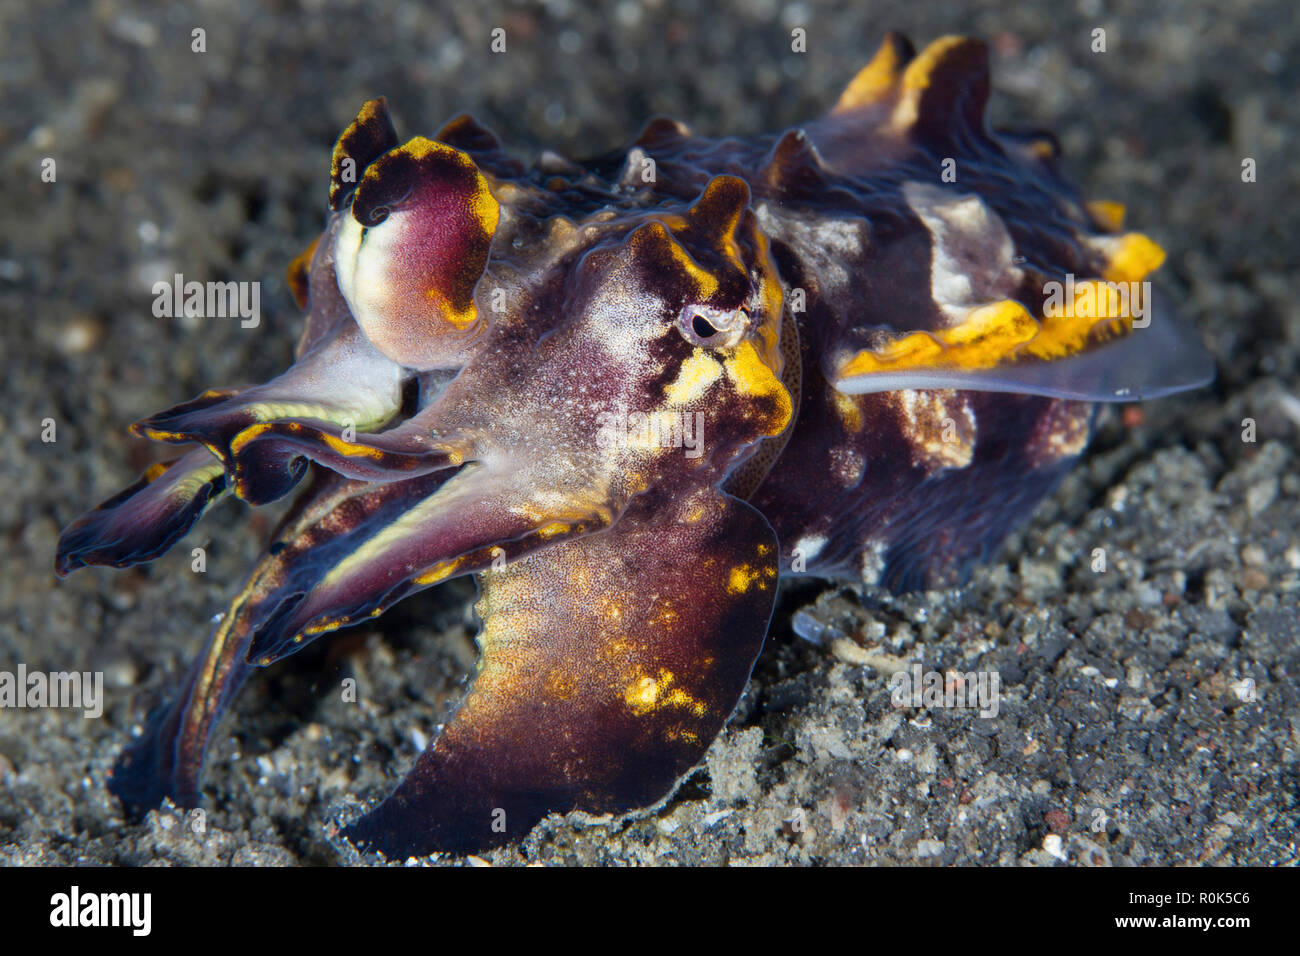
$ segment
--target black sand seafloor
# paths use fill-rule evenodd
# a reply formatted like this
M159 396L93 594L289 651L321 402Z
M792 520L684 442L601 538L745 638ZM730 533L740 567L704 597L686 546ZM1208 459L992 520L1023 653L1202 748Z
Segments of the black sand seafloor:
M667 805L635 820L546 820L523 842L470 861L635 864L1277 864L1300 860L1300 474L1300 303L1295 287L1299 28L1290 2L816 2L368 3L321 0L174 4L0 0L0 319L3 374L0 378L0 669L103 671L103 717L56 709L0 709L0 864L316 864L364 862L335 836L336 824L391 790L448 711L473 660L472 584L460 581L409 600L373 624L341 632L255 677L216 736L205 780L204 818L165 809L132 826L105 787L106 771L151 704L163 698L248 569L278 512L224 501L176 549L144 569L85 569L60 582L52 569L58 529L167 452L126 434L126 424L215 385L265 381L288 364L300 323L283 270L321 228L332 140L366 98L385 94L404 134L428 132L467 109L527 159L546 148L581 157L620 146L654 113L671 114L707 136L780 129L824 112L890 28L923 43L948 32L984 36L993 50L994 124L1052 128L1062 140L1068 172L1088 196L1127 203L1130 226L1153 235L1170 253L1160 276L1217 357L1220 377L1210 389L1104 413L1090 452L1054 495L962 589L905 596L807 582L788 587L741 707L706 759ZM155 318L151 285L180 271L188 278L261 281L263 322ZM936 671L997 671L1003 683L998 713L891 707L889 676L915 663ZM493 28L507 29L507 52L489 51ZM191 548L206 548L206 572L191 571ZM808 51L791 52L791 30L802 27ZM206 30L206 53L191 51L193 28ZM44 158L57 160L56 182L41 181ZM356 702L341 697L343 678L356 678ZM1095 29L1106 30L1106 53L1092 52ZM1094 549L1106 549L1106 571L1093 571Z

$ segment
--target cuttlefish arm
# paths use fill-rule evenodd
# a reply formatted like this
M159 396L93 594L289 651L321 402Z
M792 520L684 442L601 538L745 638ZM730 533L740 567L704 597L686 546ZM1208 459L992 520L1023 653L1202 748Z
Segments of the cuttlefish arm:
M169 462L154 464L132 485L72 522L61 534L56 553L56 571L61 577L80 567L97 565L121 568L153 560L165 552L196 523L208 507L222 495L226 488L226 474L221 462L205 449L199 448Z
M749 504L707 487L670 504L633 506L610 531L559 543L540 560L525 559L479 575L480 659L467 695L436 740L390 797L344 830L350 841L393 858L443 851L467 852L519 838L550 811L623 812L658 803L700 758L737 705L764 639L777 594L777 540L766 520Z
M138 436L168 443L201 443L220 459L227 473L234 479L240 467L238 450L246 445L249 429L255 434L274 422L305 421L361 432L376 430L398 414L401 408L403 383L409 374L375 349L355 325L347 325L317 345L286 372L266 384L245 388L209 389L196 398L136 422L130 430ZM259 485L247 487L241 496L258 505L287 493L302 477L305 465L286 462L273 475L263 473ZM245 474L267 469L244 465Z
M376 616L407 595L452 577L482 571L499 555L521 560L570 537L598 530L613 520L617 504L574 506L563 521L537 501L529 506L531 472L509 468L492 469L476 461L459 470L440 470L402 480L375 482L351 479L321 468L274 535L258 564L221 619L170 707L153 714L143 735L126 752L114 770L112 789L129 808L141 813L168 796L181 805L196 805L203 757L211 732L251 670L294 652L323 633Z
M255 665L246 659L254 634L283 604L286 592L300 586L304 574L327 575L331 555L348 554L351 547L384 526L407 505L409 496L432 493L447 478L445 473L378 485L344 478L320 469L272 536L266 551L218 624L171 702L150 715L142 735L132 742L113 768L109 787L132 813L142 814L168 797L181 806L197 806L203 757L212 731Z

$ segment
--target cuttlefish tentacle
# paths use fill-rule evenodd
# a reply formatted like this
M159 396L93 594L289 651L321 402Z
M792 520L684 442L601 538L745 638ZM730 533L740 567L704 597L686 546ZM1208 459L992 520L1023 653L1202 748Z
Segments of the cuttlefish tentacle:
M431 852L476 850L522 837L541 818L553 811L624 812L661 801L702 755L735 708L763 642L773 607L778 573L776 537L767 522L752 506L709 487L673 500L635 502L610 531L563 542L537 560L525 559L479 575L480 658L471 687L445 728L390 797L343 831L356 844L394 857Z

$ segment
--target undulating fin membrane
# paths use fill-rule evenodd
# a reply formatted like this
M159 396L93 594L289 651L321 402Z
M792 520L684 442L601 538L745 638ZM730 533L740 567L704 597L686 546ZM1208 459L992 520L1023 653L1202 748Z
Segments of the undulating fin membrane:
M203 759L211 733L253 667L246 659L253 635L280 606L292 578L313 573L323 576L331 565L331 555L347 551L347 540L375 533L406 505L405 496L432 492L442 477L428 475L409 484L374 485L345 479L321 469L272 536L270 546L221 619L172 701L150 714L143 733L121 755L111 773L109 787L131 814L139 816L169 798L182 807L197 806Z
M947 589L963 585L973 568L993 559L1011 531L1023 524L1075 463L1085 444L1094 406L1047 400L1033 395L1001 396L975 395L970 404L980 430L972 461L964 467L938 470L899 501L888 522L889 543L877 584L896 593L924 589Z
M225 472L220 462L207 449L197 449L170 462L154 464L132 485L75 520L63 530L57 546L55 568L61 578L81 566L97 565L121 568L154 560L165 552L190 529L225 488Z
M329 195L329 209L337 211L343 207L351 193L357 186L370 163L398 145L399 140L388 113L386 99L381 97L364 103L358 114L337 140L332 154Z
M700 759L737 704L764 639L776 595L777 542L767 521L748 504L708 488L661 510L626 514L610 531L559 544L541 560L519 562L480 575L481 656L468 692L445 728L390 797L343 831L355 844L394 859L437 851L470 852L523 837L541 817L552 811L623 812L660 802Z
M400 367L377 352L354 326L342 329L333 339L323 342L279 377L263 385L242 389L217 389L131 425L133 434L165 442L199 442L216 454L232 478L241 473L235 447L244 431L269 423L309 420L323 426L331 424L363 431L376 428L400 412L402 383L406 375ZM272 456L264 443L257 451L264 458L252 467L244 466L241 481L231 488L249 503L259 504L278 499L294 487L305 473L305 462L294 456Z
M1060 299L1037 318L1019 301L1005 300L972 309L963 320L939 331L911 332L875 348L826 354L824 369L837 390L850 394L925 388L966 389L1022 393L1089 401L1135 401L1200 387L1213 380L1214 362L1206 350L1182 324L1158 287L1144 279L1163 262L1164 252L1146 237L1134 233L1094 240L1113 252L1102 268L1105 277L1060 282Z

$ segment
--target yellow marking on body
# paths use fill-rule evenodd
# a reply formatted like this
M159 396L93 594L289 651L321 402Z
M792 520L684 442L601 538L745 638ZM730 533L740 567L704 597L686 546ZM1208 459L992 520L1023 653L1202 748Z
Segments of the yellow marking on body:
M258 403L245 409L266 420L249 425L236 434L229 444L231 452L237 455L249 443L272 428L278 423L290 425L293 431L301 431L303 427L297 423L279 421L284 419L311 418L339 424L346 412L334 413L325 407L302 404L286 404ZM348 443L325 432L318 432L317 436L336 451L350 457L361 455L381 460L385 452L364 445ZM380 417L361 422L356 426L363 430L382 423L387 417Z
M1126 213L1126 208L1124 204L1116 201L1104 200L1094 200L1086 203L1085 208L1090 215L1109 231L1116 232L1122 227Z
M886 36L871 60L856 75L844 91L832 111L833 114L873 104L883 100L894 88L901 77L904 66L903 50L897 38L891 34Z
M444 580L451 576L465 561L464 556L449 560L436 563L413 579L413 583L417 585L430 585Z
M212 463L192 472L180 480L174 488L173 493L179 493L186 497L194 497L204 486L208 484L218 476L224 474L224 466L218 461L214 459Z
M697 346L689 357L682 365L677 378L665 387L665 397L671 405L688 405L700 399L708 388L722 376L723 368L716 359L702 348Z
M837 390L834 393L834 402L841 421L847 431L854 432L860 431L863 425L863 419L860 407L854 397Z
M881 372L918 368L988 369L1025 354L1044 360L1060 359L1077 353L1096 341L1126 333L1131 327L1134 314L1131 301L1111 282L1136 279L1111 280L1089 279L1074 283L1074 302L1064 302L1060 310L1044 317L1040 324L1018 301L1006 300L973 310L961 324L936 332L913 332L876 350L863 350L843 364L837 378L844 379ZM1141 277L1163 257L1163 252L1143 236L1125 245L1112 275Z
M645 674L632 680L624 690L624 700L635 715L642 716L662 708L690 709L698 716L703 716L707 710L705 704L680 687L671 687L675 680L673 672L661 668L657 678Z
M1166 258L1166 254L1160 246L1148 237L1139 233L1129 233L1107 242L1108 260L1102 276L1110 282L1133 282L1141 280L1161 266Z
M745 564L734 566L730 571L727 586L728 594L744 594L762 576L762 572Z
M1088 280L1075 284L1075 301L1063 303L1060 315L1045 318L1043 332L1024 348L1027 353L1046 360L1059 359L1083 350L1090 342L1113 337L1127 332L1132 324L1133 314L1131 302L1121 296L1116 286L1101 280Z
M147 468L144 474L144 478L147 483L152 483L164 474L169 469L169 464L160 462L151 465Z
M891 118L891 124L895 130L905 130L914 125L918 116L921 95L930 85L935 74L948 54L954 49L972 41L965 37L949 34L933 41L908 64L901 78L902 95Z
M716 293L719 287L717 278L697 263L690 255L683 245L671 239L668 247L670 255L674 262L678 266L689 276L696 286L696 297L700 299L708 299Z
M692 710L698 716L703 716L706 711L706 706L679 687L673 689L664 697L663 706Z
M301 634L294 636L294 643L301 643L303 636L313 636L333 630L349 623L351 619L347 617L332 619L326 619L322 621L304 628Z
M144 426L139 429L143 437L156 441L167 442L190 441L189 437L176 432L171 432L154 428L152 427Z
M761 398L769 398L777 403L777 412L775 422L767 432L768 436L780 434L788 425L793 414L793 401L791 395L772 368L764 362L752 342L744 341L735 348L733 354L725 360L726 371L740 393Z
M744 272L746 268L736 236L742 214L747 207L743 205L735 205L731 210L727 218L720 224L704 221L699 225L710 234L721 237L721 250L726 258L740 271ZM735 187L728 180L734 177L721 177L711 180L695 206L690 211L692 220L701 215L695 210L712 200L716 202L718 196ZM716 290L716 279L713 284Z
M918 91L926 89L930 84L934 74L944 58L950 51L969 42L968 38L957 35L946 35L935 40L925 47L907 66L902 77L903 88L907 91Z
M356 116L338 140L332 156L331 171L331 178L337 177L341 171L342 162L345 158L350 158L343 148L343 144L355 130L362 128L378 117L384 109L384 101L381 97L365 102Z
M841 379L878 372L923 367L988 368L995 366L1014 350L1039 334L1040 325L1020 303L1009 299L973 310L958 326L936 332L917 332L911 333L877 350L864 350L848 361L838 374Z
M426 527L430 518L447 509L457 507L458 491L463 492L469 482L462 472L454 487L448 482L437 495L424 499L393 520L338 562L315 587L322 589L329 588L359 567L363 567L379 559L396 542L408 540Z
M647 675L640 678L629 684L624 695L625 701L635 714L641 715L654 709L658 701L661 689L659 684L654 678Z
M1053 159L1056 155L1056 148L1052 141L1047 139L1034 139L1029 144L1029 148L1035 157L1044 160L1048 160Z
M439 317L459 331L465 331L474 325L478 319L478 311L476 305L471 298L469 305L463 309L457 309L441 289L434 287L426 290L425 295L435 306Z
M760 289L760 311L765 318L759 330L763 343L763 357L773 369L780 367L783 360L780 342L784 317L784 294L782 285L776 277L777 273L775 263L770 254L770 242L762 230L758 230L758 261L763 264L763 277ZM791 315L791 324L795 321Z
M320 432L319 436L330 448L347 457L365 457L377 460L383 460L384 452L380 449L369 446L349 442L325 432Z

